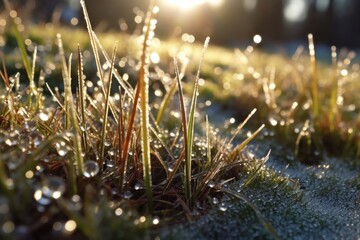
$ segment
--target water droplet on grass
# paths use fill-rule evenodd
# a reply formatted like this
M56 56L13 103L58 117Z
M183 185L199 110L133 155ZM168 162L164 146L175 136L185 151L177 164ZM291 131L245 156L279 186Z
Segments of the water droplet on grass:
M212 203L216 205L219 204L219 199L215 197L213 198L212 199Z
M213 181L209 181L208 184L209 187L211 188L215 187L216 183Z
M84 163L83 175L87 178L90 178L96 176L99 172L99 166L97 162L90 160Z
M144 188L143 187L142 184L138 183L136 183L134 187L135 190L139 190Z
M158 225L160 221L161 220L157 217L154 217L152 221L152 222L154 225Z
M64 156L67 154L69 150L65 142L63 141L56 143L55 146L57 151L59 155L63 157Z
M227 211L228 208L226 204L225 203L221 203L219 206L219 210L224 212Z
M117 208L115 211L115 215L117 216L121 216L123 214L123 210L121 208Z
M113 160L110 160L106 161L106 166L109 168L113 168L115 166L115 162Z
M122 196L123 198L128 200L132 198L134 195L132 192L128 191L127 191L123 193Z
M43 121L45 122L49 120L49 117L46 113L42 112L39 114L39 118Z
M43 195L50 198L57 199L61 197L65 191L66 189L64 180L62 178L55 176L49 176L42 181L41 191Z

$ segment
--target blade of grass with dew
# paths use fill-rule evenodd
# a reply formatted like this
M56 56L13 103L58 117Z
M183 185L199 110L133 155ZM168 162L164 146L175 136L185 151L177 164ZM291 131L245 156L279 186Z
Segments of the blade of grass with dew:
M80 126L77 115L76 114L75 107L73 102L73 98L71 90L71 65L72 55L71 53L69 58L68 65L68 75L66 79L68 81L67 84L67 88L65 89L67 98L65 99L66 103L67 101L66 106L70 109L65 111L71 115L69 116L70 120L70 125L71 123L70 130L72 127L73 131L73 142L75 150L76 169L75 171L77 175L78 176L82 176L83 172L83 160L81 142L80 131ZM70 169L74 168L74 162L70 161L70 165L69 167Z
M105 86L105 83L104 74L102 70L102 66L101 64L100 57L98 49L96 42L96 35L93 31L86 7L85 2L86 1L82 0L80 2L83 12L90 40L95 59L95 64L96 62L97 69L102 86ZM109 106L111 112L114 117L115 122L116 122L118 118L116 112L113 107L111 102L110 101ZM101 87L102 93L103 91L104 97L106 94L105 89ZM110 59L106 59L109 66L109 68L111 63Z
M124 143L122 158L122 161L128 161L124 158L127 158L128 152L128 145L131 134L133 128L131 127L133 124L135 117L135 112L137 107L141 112L140 106L138 104L139 94L139 90L137 87L134 91L132 87L128 82L127 82L123 80L119 73L115 70L113 73L115 77L115 78L128 96L133 100L133 107L131 111L129 124L128 125L128 129ZM151 131L154 135L157 140L162 144L171 158L174 159L174 158L170 150L163 141L156 130L152 125L148 125ZM93 33L94 40L95 40L99 48L109 65L111 61L110 58L106 52L104 48L100 42L97 36ZM154 120L153 119L151 112L150 113L150 120ZM153 122L156 128L156 121ZM120 183L122 178L120 176ZM117 115L113 113L115 117Z
M140 90L139 85L136 89L132 107L129 120L128 121L128 125L125 139L124 144L122 147L122 153L121 160L119 168L119 178L120 190L121 192L124 182L124 178L126 174L127 169L126 168L128 159L130 144L131 140L132 132L134 128L134 124L137 106L139 99L140 94Z
M200 76L200 72L203 59L205 55L205 52L208 46L210 39L211 38L207 37L204 44L203 51L201 56L199 65L195 81L195 84L192 97L191 105L189 113L189 117L187 131L187 141L188 139L187 147L187 151L185 161L185 190L187 199L190 204L191 200L191 177L192 179L191 173L192 169L191 162L192 154L192 150L194 131L195 115L197 102L198 92L198 83Z
M4 56L4 54L1 50L0 55L1 57L3 70L0 70L0 75L2 79L3 80L6 87L9 87L9 79L7 71L6 64Z
M82 141L84 149L84 153L85 151L86 153L88 148L87 143L86 120L85 109L86 108L85 104L86 100L86 94L85 81L83 77L83 58L80 50L80 46L78 44L78 75L79 95L80 102L81 116L81 123L82 137Z
M58 99L56 95L52 90L48 84L47 82L46 85L46 86L53 98L58 104L61 108L62 109L64 110L65 108L63 105L63 103L62 105L59 99Z
M176 81L170 88L170 89L166 94L163 100L160 105L158 115L157 113L156 122L159 125L161 122L164 114L167 109L168 106L172 97L175 93L177 89L177 86Z
M308 34L309 48L310 59L311 69L311 73L312 87L311 87L313 106L313 115L316 127L318 127L319 107L320 107L319 102L318 80L317 73L316 65L315 48L314 44L313 35L312 34Z
M188 132L187 128L188 126L187 122L186 109L184 101L183 86L182 88L181 78L181 74L180 76L176 58L174 56L174 62L176 77L178 86L179 94L179 98L180 108L182 123L183 133L184 143L185 157L185 161L187 162L186 158L188 157L188 151L189 153L188 146L189 148L188 139ZM190 184L191 178L189 182L187 178L187 177L185 177L185 188L186 196L189 201L191 194L187 191L191 189ZM187 176L186 174L187 172L184 175ZM180 158L179 161L181 161Z
M245 125L250 119L257 111L257 110L255 107L246 118L237 128L235 132L232 136L231 138L227 143L227 144L231 144L235 138L241 131Z
M245 146L249 144L249 142L255 138L258 133L266 126L263 124L252 134L240 144L230 153L230 159L232 159L236 157L245 147Z
M31 71L30 85L29 88L30 86L30 91L31 95L36 95L37 91L36 92L36 87L34 79L35 77L35 71L37 55L37 46L35 46L33 55L33 59Z
M86 6L84 0L80 0L81 7L82 7L85 20L86 24L90 39L90 41L94 55L98 73L99 75L99 77L102 83L104 83L103 72L101 68L101 64L97 46L96 45L94 38L93 32L90 20Z
M242 200L253 209L261 223L268 232L269 233L270 233L273 238L279 240L280 238L271 223L262 215L260 211L255 204L251 202L251 200L241 193L236 192L226 188L218 187L218 190L222 192L226 193L231 196L235 197L241 200Z
M114 71L113 75L114 73L115 78L128 96L132 99L136 98L135 97L134 94L134 90L130 84L129 82L123 80L118 71ZM95 33L92 33L93 37L96 43L104 57L107 63L110 64L111 60L105 49L98 38Z
M329 119L330 130L332 133L335 129L335 122L336 124L335 115L336 117L338 111L337 107L338 87L337 65L337 56L336 47L332 45L331 50L332 62L333 74L333 78L331 90L330 104Z
M168 91L160 105L158 115L157 113L156 123L159 125L161 121L166 110L170 103L170 101L172 97L175 93L177 89L177 82L176 80L172 86L171 86L169 91ZM180 80L182 79L185 73L186 67L187 64L185 63L182 67L181 72L182 73L178 73ZM178 67L177 65L176 67ZM177 71L179 72L179 70Z
M69 79L68 70L68 69L65 58L65 54L64 52L62 39L60 34L57 34L57 38L59 51L60 57L61 59L62 73L64 88L64 97L65 121L65 128L66 130L70 129L71 122L70 121L70 114L69 109L70 98L69 93L71 96L71 83Z
M210 131L210 127L209 122L208 115L206 115L206 138L207 154L207 161L205 165L205 168L209 166L210 165L212 161L211 152L211 148Z
M120 162L122 162L122 153L121 151L125 137L124 124L123 102L123 98L122 94L121 87L119 87L119 116L117 128L118 151L116 162L116 163L119 167ZM114 145L116 145L115 142ZM126 166L123 167L126 168Z
M143 47L142 52L138 86L140 90L141 122L141 130L142 142L141 140L143 167L143 174L145 187L147 198L147 207L149 212L152 212L153 208L153 199L152 188L151 169L150 146L149 116L149 82L147 70L147 64L148 42L151 38L150 35L155 28L154 22L152 21L154 13L155 4L156 0L152 0L150 3L145 24L146 27L144 37Z
M99 165L102 170L103 163L104 161L105 147L105 143L106 133L108 118L109 106L110 96L112 81L112 77L113 73L114 65L116 54L116 48L117 50L116 43L113 50L112 58L111 67L110 69L108 83L106 91L105 102L105 106L103 118L103 124L101 136L100 147L100 163Z

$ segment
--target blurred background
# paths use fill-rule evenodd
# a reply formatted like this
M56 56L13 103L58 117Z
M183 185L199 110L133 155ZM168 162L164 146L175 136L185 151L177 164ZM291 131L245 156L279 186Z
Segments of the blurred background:
M157 34L160 38L184 37L184 33L196 40L203 41L206 36L211 36L212 43L225 46L240 46L254 41L265 46L269 45L294 44L306 42L308 33L313 33L317 44L334 45L339 47L360 48L360 0L354 0L158 0L159 8ZM140 29L149 0L106 0L96 1L85 1L87 6L92 23L97 31L124 31L131 33ZM71 26L84 27L84 23L79 0L12 0L12 5L19 11L21 16L27 20L39 24L44 24L49 22L65 24Z

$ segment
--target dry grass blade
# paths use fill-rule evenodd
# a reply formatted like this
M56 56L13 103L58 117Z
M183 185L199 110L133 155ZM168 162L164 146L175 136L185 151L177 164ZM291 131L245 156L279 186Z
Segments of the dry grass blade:
M2 51L1 53L0 52L1 56L1 57L3 69L2 72L0 69L0 76L4 82L5 85L8 89L10 85L8 75L5 61L4 57L4 53Z
M259 128L252 134L240 144L230 153L230 159L234 159L245 147L245 146L249 144L250 141L254 139L259 132L266 126L264 124Z

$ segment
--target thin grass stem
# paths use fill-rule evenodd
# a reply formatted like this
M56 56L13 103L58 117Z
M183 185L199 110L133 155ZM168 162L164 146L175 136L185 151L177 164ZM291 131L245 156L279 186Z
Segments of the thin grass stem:
M112 81L112 76L116 54L116 48L117 50L116 43L113 50L112 58L111 67L110 69L108 82L105 99L105 106L103 118L103 124L101 136L100 147L100 163L99 163L101 170L103 165L104 160L105 146L106 132L108 120L109 106L110 96Z

